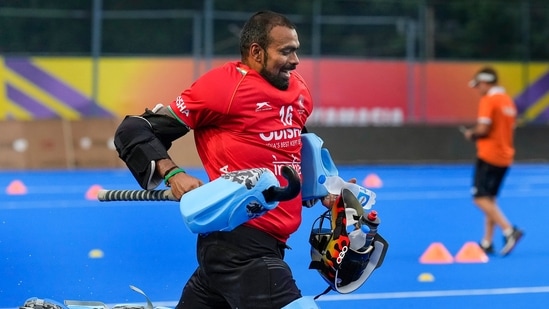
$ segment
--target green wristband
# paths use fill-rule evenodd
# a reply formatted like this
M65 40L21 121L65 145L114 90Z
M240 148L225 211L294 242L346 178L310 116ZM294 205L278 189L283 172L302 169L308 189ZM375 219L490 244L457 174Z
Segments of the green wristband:
M184 169L178 167L171 170L165 175L164 180L166 186L169 186L169 182L168 182L170 178L179 173L186 173Z

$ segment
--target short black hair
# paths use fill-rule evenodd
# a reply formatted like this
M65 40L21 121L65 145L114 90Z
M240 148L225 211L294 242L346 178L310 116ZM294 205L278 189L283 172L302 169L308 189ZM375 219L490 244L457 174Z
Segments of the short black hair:
M257 43L264 49L266 49L270 42L269 32L276 26L283 26L292 29L296 29L296 25L285 16L275 12L266 10L257 12L249 18L249 19L244 25L241 31L240 40L240 48L241 56L245 57L250 47L253 43Z

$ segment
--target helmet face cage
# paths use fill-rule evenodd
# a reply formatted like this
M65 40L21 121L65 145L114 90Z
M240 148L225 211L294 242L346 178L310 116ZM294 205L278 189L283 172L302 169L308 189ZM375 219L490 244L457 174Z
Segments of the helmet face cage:
M351 218L347 218L343 196L346 194L341 194L336 200L331 210L328 210L316 219L311 230L309 241L311 245L311 257L312 261L309 268L317 270L321 276L330 286L334 290L340 293L349 293L359 288L364 282L368 276L363 275L366 268L369 262L371 250L363 252L356 251L350 248L350 240L347 231L347 222L353 227L356 221ZM345 196L349 199L349 194Z

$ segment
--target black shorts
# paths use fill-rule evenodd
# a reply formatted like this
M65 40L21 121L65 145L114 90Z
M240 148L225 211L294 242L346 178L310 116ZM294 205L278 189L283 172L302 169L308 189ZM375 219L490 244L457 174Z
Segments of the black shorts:
M199 266L187 283L176 309L221 309L228 308L251 309L263 309L280 308L301 297L301 292L297 287L289 266L283 261L284 251L287 246L271 236L256 229L244 226L240 226L229 232L215 232L207 235L198 237L197 252Z
M472 191L472 195L475 197L493 197L497 196L502 183L508 169L508 167L501 167L492 165L482 160L477 158L475 169L474 176Z

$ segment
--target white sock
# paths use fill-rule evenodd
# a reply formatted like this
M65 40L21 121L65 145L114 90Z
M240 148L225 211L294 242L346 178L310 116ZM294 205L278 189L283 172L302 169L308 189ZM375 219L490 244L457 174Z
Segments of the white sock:
M503 232L504 235L506 236L510 236L512 234L513 230L513 228L507 228L509 229L505 229Z
M481 242L481 246L484 248L487 248L491 246L491 242L485 239L484 238Z

